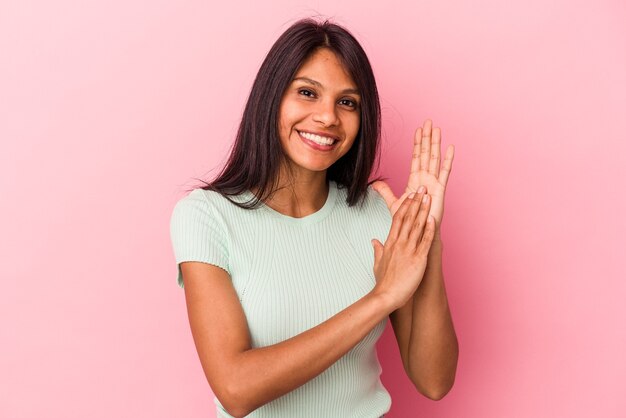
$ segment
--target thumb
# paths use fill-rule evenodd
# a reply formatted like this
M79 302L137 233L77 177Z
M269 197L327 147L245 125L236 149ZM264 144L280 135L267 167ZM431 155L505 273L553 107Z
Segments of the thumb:
M386 203L389 208L391 208L392 204L397 201L397 198L393 192L391 188L386 182L380 180L372 183L372 188L382 196Z
M381 257L382 257L383 249L384 248L380 241L376 239L372 239L371 241L374 251L374 264L377 265Z

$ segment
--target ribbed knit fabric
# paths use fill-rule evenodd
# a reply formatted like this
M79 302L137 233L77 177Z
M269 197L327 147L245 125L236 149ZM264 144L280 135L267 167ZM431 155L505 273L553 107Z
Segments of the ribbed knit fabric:
M219 266L229 273L247 319L254 348L276 344L318 325L366 295L375 285L371 239L376 238L384 244L391 225L391 215L382 197L369 186L364 205L349 207L346 202L346 190L330 180L327 200L319 211L301 218L288 217L265 205L253 211L238 207L216 192L197 189L177 202L172 214L170 228L172 243L178 268L178 284L183 287L180 262L199 261ZM381 369L374 346L388 322L384 319L350 351L320 375L293 391L255 410L248 417L377 418L389 411L392 399L380 381ZM218 417L231 417L215 397ZM234 198L243 202L254 196L248 191Z

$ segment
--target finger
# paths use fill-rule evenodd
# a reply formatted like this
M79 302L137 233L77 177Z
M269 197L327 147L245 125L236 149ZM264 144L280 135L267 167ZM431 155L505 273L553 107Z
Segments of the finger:
M413 223L409 237L409 241L412 242L412 248L416 250L423 233L426 222L430 209L432 199L429 195L425 194L422 199L422 203L419 211Z
M439 176L440 183L443 184L444 188L446 187L451 170L454 157L454 153L455 149L453 145L449 145L446 151L446 154L442 166Z
M387 240L391 240L393 241L397 240L400 232L400 230L403 224L403 219L406 212L408 208L412 202L412 198L407 198L402 202L400 206L395 213L392 218L392 224L388 235Z
M372 188L383 197L389 209L397 200L397 198L390 187L386 182L382 181L377 181L372 184Z
M422 192L417 194L411 199L406 199L412 201L404 216L402 226L399 233L398 240L407 240L413 228L414 223L418 213L422 204L422 199L425 194ZM411 247L412 248L416 247L414 243Z
M425 258L427 257L434 237L435 229L435 221L432 215L429 215L427 221L425 228L424 233L420 242L417 248L417 254Z
M438 177L439 172L440 158L441 132L440 128L434 127L432 133L432 141L431 145L429 165L428 172L436 177Z
M372 239L371 242L374 252L374 265L377 266L381 257L382 257L384 247L382 243L378 240L376 239Z
M416 172L420 170L420 154L422 135L422 129L421 127L416 130L414 138L414 143L411 164L410 172Z
M432 121L429 119L427 119L424 124L422 133L420 153L420 170L428 170L429 164L431 143L432 125Z

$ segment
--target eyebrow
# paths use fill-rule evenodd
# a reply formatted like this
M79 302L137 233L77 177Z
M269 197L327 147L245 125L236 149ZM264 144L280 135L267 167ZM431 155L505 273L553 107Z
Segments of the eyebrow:
M293 81L303 81L307 83L315 86L319 88L323 88L323 85L319 82L315 80L305 77L298 77L293 79ZM360 95L359 90L355 88L349 88L341 91L340 93L345 94L353 94Z

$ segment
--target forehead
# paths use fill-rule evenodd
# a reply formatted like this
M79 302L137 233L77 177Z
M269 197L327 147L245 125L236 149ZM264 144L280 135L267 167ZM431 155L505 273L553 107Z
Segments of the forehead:
M334 52L327 48L320 48L311 54L303 63L293 78L304 77L315 80L322 84L341 84L342 88L347 87L356 88L355 83L341 60Z

